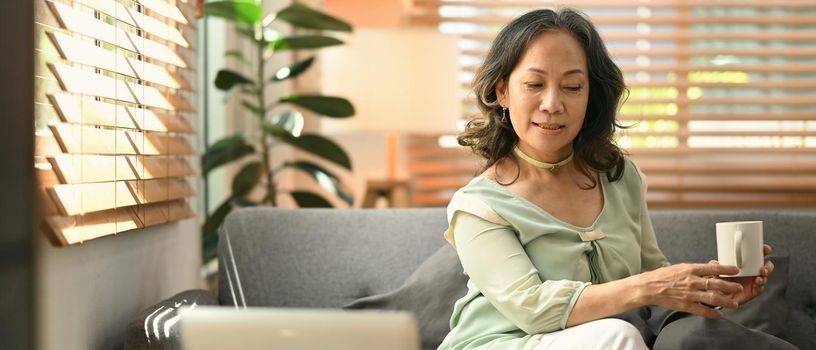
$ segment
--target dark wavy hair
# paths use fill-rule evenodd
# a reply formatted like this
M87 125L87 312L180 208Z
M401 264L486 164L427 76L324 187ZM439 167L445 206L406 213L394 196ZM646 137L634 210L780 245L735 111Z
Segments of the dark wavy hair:
M623 151L612 141L616 128L625 128L614 119L626 89L622 72L612 60L594 25L580 11L566 8L561 10L542 9L529 12L515 19L504 27L495 38L485 59L476 74L472 85L482 116L470 121L458 139L460 145L469 147L478 155L486 159L480 173L507 156L513 159L518 167L518 161L511 152L519 140L509 120L502 122L501 109L496 93L496 85L501 80L507 82L511 73L533 41L542 33L560 31L569 33L580 43L586 55L589 80L589 95L585 118L581 129L573 142L574 161L579 171L592 180L585 189L594 188L597 184L591 170L607 172L608 181L616 181L622 177L624 168ZM518 175L508 185L516 181Z

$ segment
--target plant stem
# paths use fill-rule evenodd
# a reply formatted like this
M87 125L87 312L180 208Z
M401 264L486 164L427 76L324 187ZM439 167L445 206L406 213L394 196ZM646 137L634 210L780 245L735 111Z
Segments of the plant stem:
M276 206L276 196L275 185L273 179L274 174L270 162L269 145L267 139L268 135L261 127L261 139L263 163L263 172L266 176L266 194L262 202L264 204L268 204L272 206ZM265 87L266 83L264 77L264 59L263 54L266 46L264 41L262 40L257 43L257 60L258 70L257 68L258 77L257 96L260 110L259 121L262 124L265 118L267 110L265 102Z

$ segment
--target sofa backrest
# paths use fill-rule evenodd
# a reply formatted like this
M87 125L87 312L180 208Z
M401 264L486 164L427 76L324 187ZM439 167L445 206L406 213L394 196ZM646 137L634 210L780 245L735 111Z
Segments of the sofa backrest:
M388 292L397 288L424 260L445 243L441 235L447 226L444 208L364 210L246 208L231 213L226 219L220 233L219 248L219 298L221 304L245 304L249 306L270 306L338 308L360 297ZM715 222L763 220L765 241L774 247L774 255L790 256L788 299L790 309L785 337L800 346L816 348L812 335L816 333L816 275L811 271L816 262L816 213L790 210L653 210L651 214L659 245L671 262L705 262L716 258Z
M395 289L428 257L445 243L441 233L447 228L445 209L377 209L363 210L247 208L230 213L221 229L218 249L219 259L219 299L221 304L237 304L252 306L313 307L340 307L360 297L382 293ZM243 293L238 290L239 280Z

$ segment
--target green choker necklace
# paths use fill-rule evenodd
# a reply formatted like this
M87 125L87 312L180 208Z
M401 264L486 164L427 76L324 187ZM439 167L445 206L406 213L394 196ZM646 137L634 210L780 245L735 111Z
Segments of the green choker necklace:
M548 163L539 161L529 156L519 149L518 146L515 146L513 152L519 157L524 160L528 163L536 167L549 170L551 173L555 173L562 167L572 161L574 153L572 153L565 159L557 163Z

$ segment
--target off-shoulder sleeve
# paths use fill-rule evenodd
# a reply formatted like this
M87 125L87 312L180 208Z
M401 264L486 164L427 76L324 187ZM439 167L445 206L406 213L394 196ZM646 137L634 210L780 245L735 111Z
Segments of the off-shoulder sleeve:
M656 239L655 234L649 214L646 200L647 182L646 177L639 168L635 167L641 180L641 210L640 214L641 232L641 272L653 270L662 267L669 266L670 264L658 246Z
M452 215L452 238L465 271L476 286L498 311L522 330L529 334L547 333L565 328L568 317L581 292L590 283L566 280L555 280L541 281L537 270L526 253L511 226L503 225L473 214L468 211L455 211Z
M509 225L509 223L499 215L488 205L484 201L473 195L465 193L460 190L454 194L447 208L447 217L449 225L448 229L444 233L444 237L454 248L456 244L453 234L454 228L456 223L455 218L456 214L460 212L466 212L481 218L489 222L499 225Z

